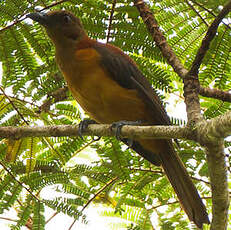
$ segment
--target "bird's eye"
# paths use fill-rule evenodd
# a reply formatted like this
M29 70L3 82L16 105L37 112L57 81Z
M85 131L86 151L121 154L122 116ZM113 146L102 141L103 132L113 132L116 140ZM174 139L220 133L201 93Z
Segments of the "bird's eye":
M63 19L65 23L70 23L72 20L70 16L68 15L64 15Z

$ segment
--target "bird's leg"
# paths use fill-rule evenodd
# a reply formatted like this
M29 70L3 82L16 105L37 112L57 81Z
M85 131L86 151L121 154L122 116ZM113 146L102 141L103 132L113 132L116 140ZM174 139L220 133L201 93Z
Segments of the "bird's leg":
M126 138L122 138L120 137L121 135L121 130L124 125L134 125L132 126L138 125L144 123L141 121L120 121L112 123L111 128L113 130L115 130L115 136L117 140L125 142L130 148L133 144L133 140L131 139Z
M82 120L79 124L78 130L78 134L81 139L83 139L83 134L86 129L87 129L88 125L93 124L97 124L97 122L91 119L86 119Z

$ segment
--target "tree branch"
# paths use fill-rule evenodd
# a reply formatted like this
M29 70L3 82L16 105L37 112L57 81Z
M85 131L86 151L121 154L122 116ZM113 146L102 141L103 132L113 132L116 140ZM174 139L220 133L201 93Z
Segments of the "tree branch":
M134 4L138 10L143 20L146 25L148 30L153 38L153 39L167 61L172 67L177 74L182 78L184 78L188 71L185 68L172 49L167 42L166 38L165 37L162 32L161 32L157 22L154 16L143 0L134 0Z
M81 211L82 212L85 210L94 199L108 187L118 179L118 177L116 177L112 179L108 182L94 194L94 196L87 201L87 202L83 207ZM70 227L69 226L68 230L71 230L77 219L75 219L72 223Z
M212 204L213 202L212 211L213 217L211 225L210 230L226 230L227 228L228 219L229 203L229 194L227 178L227 168L225 158L223 142L221 142L218 146L217 142L213 147L212 145L206 148L207 156L208 166L210 177L212 193Z
M175 126L132 126L126 125L122 127L121 132L121 137L125 137L129 138L134 139L142 137L144 139L184 139L193 140L198 142L203 145L212 143L216 143L217 141L222 140L226 137L231 135L231 111L224 114L206 121L200 122L193 127L193 129L187 126L183 127ZM4 127L0 127L0 138L5 138L18 139L28 137L48 137L55 136L53 137L68 136L78 136L78 125L61 125L55 126L34 126L30 127L26 126L17 127L11 126ZM115 136L115 133L110 124L90 124L86 129L82 135L99 136Z
M219 25L225 16L230 12L231 6L231 0L229 0L215 19L208 29L208 30L203 40L195 58L192 64L192 66L189 72L189 75L193 76L197 76L199 71L199 68L206 53L209 48L211 42L215 36Z
M197 52L196 56L192 64L191 68L187 74L184 79L184 92L187 114L189 123L195 122L199 122L203 120L203 118L201 114L200 104L198 95L201 87L198 78L199 69L205 55L209 48L211 42L215 36L219 25L225 16L230 12L231 6L231 0L229 0L227 4L226 4L218 15L214 20L212 24L210 25L204 38L202 41L201 45Z
M147 139L184 139L195 140L194 136L188 127L166 126L130 126L126 125L122 127L121 133L121 137L128 137L134 139L140 137ZM56 126L36 126L30 127L26 126L16 127L11 126L5 127L0 127L0 137L5 138L18 139L28 137L48 137L55 136L53 137L68 136L78 136L78 125L60 125ZM88 126L88 128L84 131L83 135L98 136L115 136L115 132L111 129L111 125L105 124L93 124Z
M143 0L134 0L134 3L140 13L143 20L146 25L148 30L152 36L156 44L162 53L162 55L166 58L168 63L171 65L174 70L184 81L184 93L187 115L189 124L203 120L201 113L199 100L198 93L200 84L197 76L193 78L186 69L183 65L167 42L166 38L160 30L157 22L154 16L148 7Z
M205 54L209 47L209 45L215 34L219 24L229 11L230 9L230 0L227 4L216 18L212 24L209 28L195 59L189 72L182 64L180 60L176 56L172 49L168 44L165 37L160 30L157 22L155 18L152 13L143 0L134 0L134 3L140 13L141 16L156 44L159 48L169 64L173 67L174 71L182 78L184 79L184 93L187 112L188 118L189 123L195 122L199 122L203 120L201 112L198 94L200 92L205 96L215 96L220 98L227 99L228 95L227 94L223 95L219 94L213 94L209 91L200 87L199 81L197 75L199 67L202 61Z
M200 144L210 146L212 142L213 145L217 143L218 145L219 143L218 142L231 135L231 111L229 111L224 114L225 115L218 116L214 118L207 121L204 121L197 124L198 134L197 139Z
M205 88L200 86L199 90L199 94L202 96L212 98L218 99L225 102L231 102L231 93L228 91L224 91L217 89Z
M214 17L216 17L216 14L213 13L213 11L208 9L198 2L193 0L189 0L196 5L201 8L205 11L206 11ZM222 22L227 28L231 29L231 27L228 25L230 24L228 24L223 21Z

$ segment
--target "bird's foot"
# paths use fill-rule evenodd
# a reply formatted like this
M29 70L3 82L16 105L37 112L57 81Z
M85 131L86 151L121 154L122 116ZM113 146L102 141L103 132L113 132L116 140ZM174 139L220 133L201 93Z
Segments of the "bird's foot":
M120 121L112 123L111 128L113 130L115 130L115 136L117 140L125 142L130 148L133 144L133 140L131 139L125 138L121 138L121 130L124 125L131 125L133 126L138 125L142 123L141 121Z
M88 125L93 124L97 124L97 122L93 120L89 119L84 119L86 120L82 120L79 124L78 130L78 134L81 139L83 139L83 134L86 129L87 129Z

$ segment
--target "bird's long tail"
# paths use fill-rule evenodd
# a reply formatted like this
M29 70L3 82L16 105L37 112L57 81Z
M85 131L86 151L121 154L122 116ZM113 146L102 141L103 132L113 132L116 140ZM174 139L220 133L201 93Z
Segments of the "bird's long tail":
M139 142L144 149L150 150L145 152L139 151L140 155L141 155L145 158L150 161L152 160L148 152L151 153L150 148L155 149L158 144L158 155L160 159L161 164L170 182L176 193L182 207L190 220L193 221L200 229L204 223L209 223L208 215L205 207L200 197L196 188L188 174L181 160L176 153L171 142L166 140L141 140ZM156 156L152 159L155 161ZM133 149L136 151L139 149ZM162 147L160 150L160 145ZM152 154L152 156L156 154ZM145 155L149 155L148 157Z

